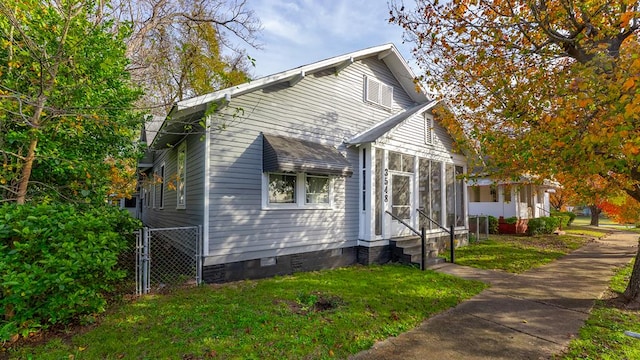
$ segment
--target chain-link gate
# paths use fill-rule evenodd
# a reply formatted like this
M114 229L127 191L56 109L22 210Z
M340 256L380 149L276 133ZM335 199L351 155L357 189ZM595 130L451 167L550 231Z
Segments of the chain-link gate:
M469 215L469 232L470 242L483 240L487 240L489 236L489 217L486 215Z
M156 228L143 228L137 237L136 250L136 290L138 294L145 294L151 291L156 291L171 287L200 283L201 279L202 259L201 247L202 229L200 225L190 227Z

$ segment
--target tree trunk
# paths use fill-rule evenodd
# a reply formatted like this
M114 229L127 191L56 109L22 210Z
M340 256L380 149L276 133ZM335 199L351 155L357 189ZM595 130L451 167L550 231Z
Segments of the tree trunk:
M17 204L22 205L25 203L29 180L30 180L32 170L35 157L35 151L37 146L38 140L35 134L31 140L26 158L22 169L21 176L18 186L18 191L16 201Z
M589 207L591 214L591 220L590 225L595 226L599 226L599 216L601 212L601 210L598 206L594 205L590 205Z
M630 301L640 302L640 248L635 258L635 262L629 282L626 289L623 294L626 299Z

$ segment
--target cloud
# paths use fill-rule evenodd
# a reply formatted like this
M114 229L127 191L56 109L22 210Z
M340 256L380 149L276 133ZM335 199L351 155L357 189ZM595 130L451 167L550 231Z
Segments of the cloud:
M388 23L388 8L386 2L366 0L334 1L310 0L287 0L283 1L263 0L253 0L248 3L262 21L264 29L259 40L264 44L264 51L249 50L250 55L256 59L255 76L263 76L342 54L390 42L397 45L405 57L409 56L410 47L401 45L402 39L402 28Z

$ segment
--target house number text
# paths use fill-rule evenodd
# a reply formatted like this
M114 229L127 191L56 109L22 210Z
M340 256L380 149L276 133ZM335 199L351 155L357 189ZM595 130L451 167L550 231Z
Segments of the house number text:
M386 167L384 170L384 202L388 202L388 170Z

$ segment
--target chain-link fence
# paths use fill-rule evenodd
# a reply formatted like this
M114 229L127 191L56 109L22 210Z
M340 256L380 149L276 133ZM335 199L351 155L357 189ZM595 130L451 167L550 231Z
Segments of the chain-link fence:
M201 278L201 237L202 233L200 225L190 227L158 228L143 228L136 244L136 287L138 295L156 291L160 291L173 287L199 283Z
M469 242L484 240L488 239L489 233L489 215L469 215Z

